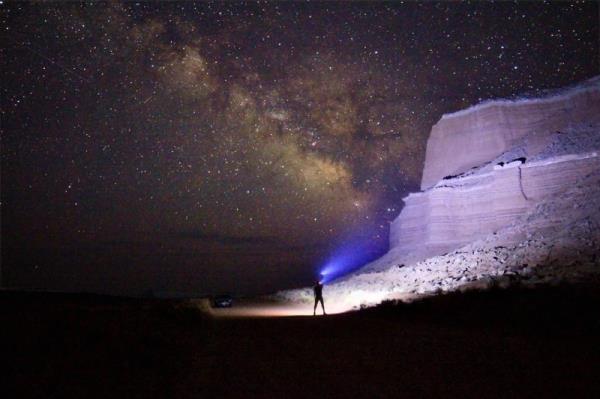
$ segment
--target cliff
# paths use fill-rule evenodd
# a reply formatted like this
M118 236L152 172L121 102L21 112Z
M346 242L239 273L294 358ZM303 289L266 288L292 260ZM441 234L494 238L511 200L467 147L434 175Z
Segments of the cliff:
M427 186L433 175L431 171L437 171L439 178L432 187L404 198L405 205L401 213L390 226L390 249L397 254L401 263L408 263L449 252L510 224L541 202L558 195L592 172L600 170L600 76L547 98L489 102L444 117L433 127L427 151L422 185ZM473 138L478 131L481 139Z
M577 279L600 282L600 76L575 86L549 94L542 98L487 102L444 117L433 127L428 144L421 191L406 196L401 214L390 225L390 250L384 256L365 266L357 273L339 280L326 287L326 295L343 310L358 306L375 304L390 298L406 299L415 295L487 285L508 279L530 284ZM310 290L298 290L281 294L287 299L305 301L310 297Z
M600 121L600 76L572 88L555 93L543 98L514 100L498 100L486 102L459 112L444 115L439 122L434 125L427 143L426 157L420 190L425 190L433 186L444 177L457 175L491 160L517 145L522 138L527 137L526 151L534 152L545 145L548 134L566 129L583 121L591 123Z

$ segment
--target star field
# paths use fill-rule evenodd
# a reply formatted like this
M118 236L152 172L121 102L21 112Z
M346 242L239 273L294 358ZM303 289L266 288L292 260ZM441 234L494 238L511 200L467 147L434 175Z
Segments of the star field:
M386 249L388 225L402 208L401 198L418 187L429 129L442 115L488 99L537 92L583 80L598 73L598 3L590 3L272 3L117 3L2 3L2 220L3 250L99 246L121 257L113 244L131 242L151 244L161 254L186 253L199 242L218 242L207 254L238 259L256 243L264 253L276 254L283 248L295 248L278 272L292 277L291 267L311 268L300 260L315 248L324 253L350 236L373 242L378 251ZM18 276L27 283L36 262ZM230 253L244 243L241 253ZM164 270L149 272L164 277Z

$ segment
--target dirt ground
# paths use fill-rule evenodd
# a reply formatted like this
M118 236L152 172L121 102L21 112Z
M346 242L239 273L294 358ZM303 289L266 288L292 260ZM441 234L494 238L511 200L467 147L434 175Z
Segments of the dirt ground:
M600 397L600 292L596 288L563 286L540 289L516 289L447 295L411 304L387 304L375 309L323 317L212 317L187 302L114 298L88 295L0 293L2 359L8 374L2 389L16 398L306 398L365 397L369 398L526 397Z

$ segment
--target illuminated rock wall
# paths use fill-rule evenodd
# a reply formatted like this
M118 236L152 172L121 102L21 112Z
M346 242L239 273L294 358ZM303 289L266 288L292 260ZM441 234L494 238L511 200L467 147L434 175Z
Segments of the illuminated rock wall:
M359 272L345 276L327 285L324 291L327 302L335 312L375 305L386 299L412 300L422 295L474 288L479 289L500 285L507 286L516 281L525 286L571 281L589 283L600 279L600 76L541 100L497 101L477 106L445 117L434 127L428 144L422 192L409 194L405 199L403 210L390 227L390 249L387 254L361 268ZM310 306L313 292L307 288L279 293L277 298Z
M434 128L428 145L423 185L424 191L407 195L401 213L390 226L390 251L381 257L357 271L326 285L325 296L336 312L375 305L386 299L412 300L422 295L473 288L479 289L517 281L525 286L569 281L578 282L600 281L600 77L541 100L531 99L513 102L498 101L474 107L443 118ZM312 291L308 288L279 293L278 298L311 306Z
M583 179L600 170L600 76L548 98L523 100L511 102L497 101L473 107L444 118L434 126L428 145L423 181L424 191L408 195L404 200L405 206L390 228L390 252L382 258L366 266L362 271L382 270L394 264L407 264L450 252L510 225L540 203L562 195ZM549 218L547 224L560 223L561 219ZM511 239L513 243L523 238L514 234ZM543 222L530 229L544 229Z
M540 99L526 99L513 101L501 100L488 102L451 114L444 115L438 123L433 126L427 145L426 158L420 189L424 190L433 186L444 177L457 175L491 160L513 147L523 137L528 137L530 149L534 151L536 146L543 146L545 139L550 133L568 128L583 121L592 122L600 121L600 76L585 82L577 87L552 96Z
M596 152L575 156L561 156L511 167L499 168L483 174L454 179L424 192L412 194L405 198L405 207L399 216L392 224L390 230L390 244L400 256L403 262L410 262L445 253L467 244L510 224L541 201L549 197L560 195L566 189L574 186L583 178L595 171L600 170L600 158Z

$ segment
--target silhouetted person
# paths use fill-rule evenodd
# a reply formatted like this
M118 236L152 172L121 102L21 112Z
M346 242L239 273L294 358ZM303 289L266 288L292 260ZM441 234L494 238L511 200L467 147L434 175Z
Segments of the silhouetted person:
M322 307L323 312L324 316L326 313L325 311L323 298L322 293L323 286L321 282L317 281L313 288L314 292L315 302L314 304L313 315L316 315L316 310L318 302L320 302Z

